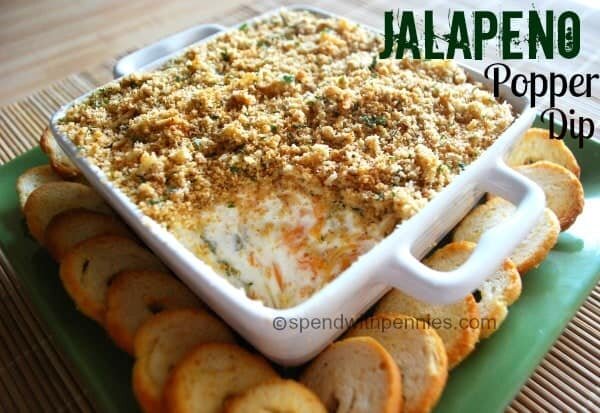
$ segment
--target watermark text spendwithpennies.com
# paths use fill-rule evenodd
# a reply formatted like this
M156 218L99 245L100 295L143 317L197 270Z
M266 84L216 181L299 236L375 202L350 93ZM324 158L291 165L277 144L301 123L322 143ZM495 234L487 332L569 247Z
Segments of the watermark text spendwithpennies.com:
M335 317L292 317L288 318L284 317L274 317L272 324L274 329L280 331L286 330L291 331L304 332L312 330L324 330L329 329L342 330L346 330L352 327L357 327L367 329L378 330L382 332L393 329L397 330L422 328L445 329L462 329L469 328L473 329L482 328L495 329L496 325L496 320L491 318L461 318L457 319L448 317L439 318L430 316L418 319L402 317L394 318L370 318L357 320L351 317L347 317L343 315Z

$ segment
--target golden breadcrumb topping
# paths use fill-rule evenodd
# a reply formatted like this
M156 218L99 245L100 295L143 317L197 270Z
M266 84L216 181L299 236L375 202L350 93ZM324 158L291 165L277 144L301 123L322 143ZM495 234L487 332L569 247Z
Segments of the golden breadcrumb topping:
M343 19L318 17L309 12L285 11L261 21L243 26L190 49L158 70L133 74L109 84L69 110L59 126L90 161L99 166L113 183L133 200L144 213L167 227L198 211L212 207L258 185L292 188L307 194L317 194L359 212L366 222L376 222L392 216L397 224L415 214L496 139L514 119L510 107L477 84L469 82L463 70L450 61L376 59L383 38Z
M319 18L308 12L287 11L259 23L246 25L189 50L182 57L153 72L130 75L97 91L87 100L69 110L61 128L98 166L150 216L163 222L162 214L187 205L198 208L244 185L246 181L290 179L313 185L315 178L353 206L381 214L392 211L400 220L409 218L495 140L513 120L510 105L498 103L491 93L467 81L464 71L450 61L392 60L377 61L376 55L381 45L380 37L342 19Z

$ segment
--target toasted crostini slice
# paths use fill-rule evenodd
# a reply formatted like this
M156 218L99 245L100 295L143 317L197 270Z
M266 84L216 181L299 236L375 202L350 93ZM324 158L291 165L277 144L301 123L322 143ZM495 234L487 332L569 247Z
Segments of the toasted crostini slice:
M478 307L481 320L480 329L480 338L486 338L499 328L508 313L508 306L514 302L521 294L521 279L516 267L508 257L497 270L491 276L487 278L473 294ZM477 244L466 241L457 241L446 245L438 250L427 260L427 264L432 267L442 267L447 271L456 269L467 260Z
M326 413L327 411L316 395L309 389L303 385L293 380L288 380L276 379L276 380L265 382L249 389L240 395L233 398L226 403L224 413L245 413L268 412L305 413Z
M440 336L425 321L397 313L380 313L360 322L348 331L346 337L366 336L374 338L385 348L395 361L399 368L402 380L404 404L402 412L407 413L429 412L433 409L441 394L446 382L448 368L446 351Z
M79 183L62 181L45 183L33 191L29 196L24 208L24 212L28 227L32 236L41 244L45 245L45 231L50 221L57 215L62 212L73 209L84 209L101 213L110 214L112 213L110 208L98 194L91 187Z
M56 141L49 127L46 127L43 132L40 138L40 146L43 152L47 154L50 160L50 164L52 168L57 174L66 179L72 179L79 176L80 172L77 168L71 161Z
M206 343L235 343L235 336L229 327L223 322L205 311L196 309L176 309L163 311L149 318L141 325L136 333L134 343L134 354L136 358L133 373L133 387L135 395L145 413L158 413L163 411L163 393L165 384L172 370L186 354L199 344Z
M125 237L110 235L103 235L86 240L78 244L64 256L60 264L60 276L65 288L81 312L102 324L105 316L108 285L118 273L128 270L147 270L168 271L161 262L153 253L136 242Z
M170 274L162 272L145 270L135 270L120 272L110 284L107 294L107 307L104 324L110 336L119 347L129 353L133 354L135 334L140 325L154 314L165 310L185 308L205 308L202 302L182 283Z
M252 387L264 382L278 378L277 374L266 360L260 356L250 353L237 345L225 343L206 343L198 346L179 362L168 379L165 389L165 410L170 413L221 413L228 398L238 395Z
M512 150L506 162L512 166L517 166L526 165L540 161L548 161L562 166L569 170L579 178L580 172L580 168L573 154L561 139L551 139L549 130L537 128L530 128L523 136Z
M17 191L21 208L23 210L30 194L36 189L45 183L61 181L64 179L56 174L49 165L41 165L29 169L19 176L16 186Z
M440 337L446 350L449 370L453 368L471 353L479 339L480 331L478 322L467 323L463 320L479 320L479 313L476 301L470 294L463 299L451 304L437 305L425 303L410 296L399 290L393 289L381 299L375 308L375 314L384 313L397 313L407 315L428 322L436 331ZM451 267L450 263L440 263L440 265L432 265L424 262L436 270L445 271Z
M392 357L381 344L371 337L352 337L334 343L327 348L310 363L300 377L300 381L315 393L330 412L365 413L396 413L402 411L402 380L398 367Z
M556 216L550 209L546 208L544 212L528 235L516 248L509 257L513 262L521 275L538 266L545 258L556 243L560 230L560 224ZM509 202L499 197L493 197L485 203L478 206L469 213L454 230L453 241L463 241L478 242L482 234L489 229L499 224L510 217L515 212L515 206Z
M547 207L554 212L560 223L561 231L568 229L575 221L583 210L584 204L584 193L582 185L578 178L571 172L562 166L546 161L541 161L528 165L521 166L514 168L520 173L537 183L541 187L545 194Z
M99 213L82 209L72 209L60 213L53 217L46 228L44 238L46 247L54 259L60 262L66 253L79 243L87 239L102 235L117 235L134 239L135 237L125 224L114 216Z

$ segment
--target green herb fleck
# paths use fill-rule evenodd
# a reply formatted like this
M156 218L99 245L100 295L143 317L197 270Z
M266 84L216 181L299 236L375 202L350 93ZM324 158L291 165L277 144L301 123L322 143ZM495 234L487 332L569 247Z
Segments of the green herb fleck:
M379 125L385 126L387 124L387 120L384 116L368 115L362 115L360 118L361 122L365 123L367 126L372 127Z
M239 234L235 234L235 251L240 251L243 249L244 245L243 241Z
M234 165L230 166L230 172L234 173L238 173L240 172L240 168Z
M277 126L275 125L270 125L270 129L272 133L276 133L277 131Z
M460 162L459 161L458 166L461 171L465 169L466 167L466 165L462 162Z
M229 202L227 205L228 208L235 208L235 204L233 202Z
M242 24L239 28L239 30L244 31L246 31L248 28L249 27L247 23Z
M370 71L374 71L377 64L377 55L373 55L372 61L368 67Z
M238 276L240 275L240 271L234 267L228 262L224 260L218 260L217 262L221 267L227 276L231 277L232 276Z
M257 42L257 47L265 47L270 46L270 43L267 41L263 39L262 39Z
M283 83L284 82L288 84L291 84L294 80L294 76L293 76L289 74L286 74L282 76Z
M98 108L109 103L110 99L110 94L109 96L110 91L105 88L100 88L90 95L89 102L90 106Z
M216 253L216 244L212 241L207 238L203 235L201 235L201 239L205 242L210 252L214 254Z
M228 62L230 61L231 56L226 49L222 51L220 55L222 60Z

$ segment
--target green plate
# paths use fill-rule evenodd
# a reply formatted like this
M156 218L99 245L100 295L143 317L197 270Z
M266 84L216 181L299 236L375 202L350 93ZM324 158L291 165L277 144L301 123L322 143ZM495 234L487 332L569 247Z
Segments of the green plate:
M585 189L586 203L584 212L568 232L561 234L559 241L544 263L524 277L522 297L510 308L509 316L499 331L490 338L480 343L474 353L450 374L449 382L435 412L501 412L510 402L600 278L600 232L595 221L600 214L600 173L595 169L600 162L600 143L587 140L583 150L577 149L575 141L568 141L582 168L582 181ZM99 410L109 412L133 412L138 410L131 388L132 359L114 346L100 327L77 312L72 302L63 289L58 276L57 266L42 248L28 236L15 191L16 178L26 169L47 162L46 157L36 148L0 168L0 245L59 350L70 359L87 391L91 395Z

